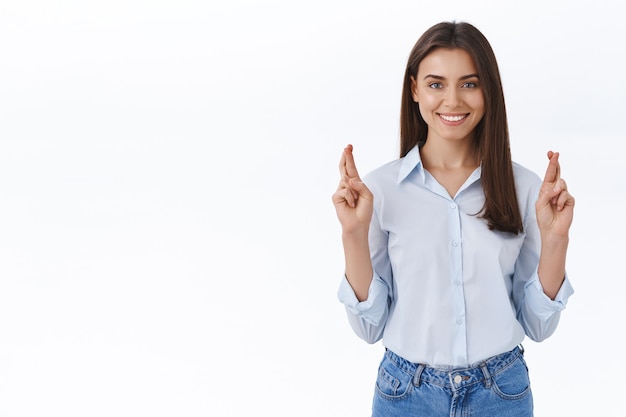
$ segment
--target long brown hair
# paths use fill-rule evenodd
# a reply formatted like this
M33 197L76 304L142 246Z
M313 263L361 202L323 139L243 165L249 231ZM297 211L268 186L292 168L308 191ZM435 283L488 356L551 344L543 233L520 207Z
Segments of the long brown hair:
M484 97L485 107L484 117L475 128L473 143L481 162L481 181L485 196L485 202L479 216L487 220L489 229L517 234L523 231L523 226L515 189L506 112L504 97L498 65L493 51L487 39L477 28L467 22L442 22L431 27L418 39L410 54L405 73L402 95L400 129L400 157L404 157L415 146L426 141L429 128L419 113L419 104L413 101L411 86L411 77L416 77L420 61L436 48L461 48L470 55L476 67Z

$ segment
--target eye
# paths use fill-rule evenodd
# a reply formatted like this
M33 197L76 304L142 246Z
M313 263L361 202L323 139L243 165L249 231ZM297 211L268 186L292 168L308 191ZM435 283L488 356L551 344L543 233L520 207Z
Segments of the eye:
M479 85L475 82L467 82L463 84L462 83L462 88L477 88L478 86Z
M429 87L435 89L439 89L443 88L443 85L441 83L437 82L433 82L429 84Z

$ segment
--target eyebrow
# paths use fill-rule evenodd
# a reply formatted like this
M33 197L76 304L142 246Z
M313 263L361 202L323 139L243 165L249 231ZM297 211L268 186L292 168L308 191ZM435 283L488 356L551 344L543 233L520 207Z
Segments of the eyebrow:
M433 78L439 80L445 80L445 77L437 75L429 74L424 77L424 79L431 78ZM460 80L464 80L472 78L479 78L478 74L470 74L460 77Z

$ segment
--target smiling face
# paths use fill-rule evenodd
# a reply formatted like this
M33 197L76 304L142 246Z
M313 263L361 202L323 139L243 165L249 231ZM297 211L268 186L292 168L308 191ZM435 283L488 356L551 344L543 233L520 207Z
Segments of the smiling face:
M420 114L428 126L428 133L427 140L440 140L472 142L474 129L484 116L485 110L484 96L475 66L470 56L465 50L457 48L453 49L438 48L431 52L420 62L417 75L411 78L413 100L419 103Z

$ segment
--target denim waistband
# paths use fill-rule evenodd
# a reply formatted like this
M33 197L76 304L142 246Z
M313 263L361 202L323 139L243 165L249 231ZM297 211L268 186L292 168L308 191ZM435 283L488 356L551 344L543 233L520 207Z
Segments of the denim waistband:
M438 385L452 389L456 389L478 383L484 383L487 387L491 387L491 376L495 375L504 370L520 356L523 355L523 347L520 345L510 351L494 356L483 361L475 366L464 368L446 369L438 368L410 362L389 350L386 351L385 356L404 372L413 376L413 383L417 386L424 382L434 385Z

